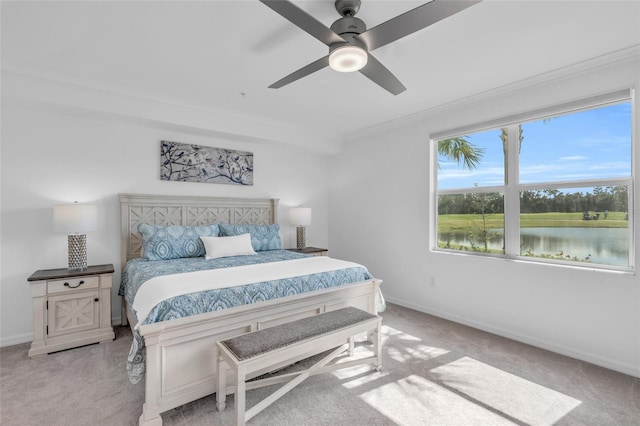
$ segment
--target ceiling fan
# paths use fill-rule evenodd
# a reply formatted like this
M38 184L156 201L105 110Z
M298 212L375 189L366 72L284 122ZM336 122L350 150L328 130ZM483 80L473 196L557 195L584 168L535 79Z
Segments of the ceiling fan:
M279 88L329 66L338 72L350 72L359 71L375 83L396 96L407 89L389 70L376 59L369 52L422 29L480 2L482 0L433 0L385 22L368 30L365 23L355 16L361 6L361 0L335 0L335 8L342 17L335 21L329 28L291 2L284 0L259 0L264 4L329 47L329 54L292 73L269 86L269 88Z

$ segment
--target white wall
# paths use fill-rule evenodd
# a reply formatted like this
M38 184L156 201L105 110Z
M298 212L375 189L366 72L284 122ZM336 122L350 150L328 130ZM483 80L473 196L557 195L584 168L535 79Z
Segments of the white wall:
M26 278L37 269L66 266L66 237L52 232L52 205L64 202L93 202L99 206L98 232L88 235L89 263L112 263L120 270L118 192L169 194L269 197L281 198L279 213L284 244L293 247L295 230L287 224L287 207L302 204L313 208L313 224L307 229L309 245L330 247L332 256L361 262L384 281L383 289L388 300L640 376L640 287L637 276L429 252L429 133L633 86L640 82L638 61L612 56L584 68L570 69L454 104L376 130L348 144L342 153L330 158L290 144L273 143L281 129L267 128L270 142L260 139L261 127L246 119L247 134L234 136L207 122L208 112L149 103L130 96L125 106L120 98L74 86L69 89L44 81L3 76L1 152L0 342L2 346L31 340L32 314L30 291ZM162 139L251 151L255 154L255 185L251 187L159 181L158 146ZM119 298L115 296L120 279L116 272L112 301L113 320L119 320ZM297 140L294 129L285 129L281 140ZM635 198L640 200L640 190L636 184ZM632 218L638 231L638 216ZM636 148L636 170L640 151ZM237 119L234 130L242 127Z
M429 246L430 184L429 133L471 124L637 85L640 81L638 53L630 57L609 57L482 95L404 121L400 127L383 129L348 143L344 151L331 162L330 211L330 237L332 255L351 259L368 265L373 275L383 280L382 289L388 301L463 323L640 377L640 283L636 274L624 274L457 254L432 253ZM640 164L638 102L636 98L635 157L636 171ZM636 242L640 243L637 214L634 219ZM636 177L635 199L640 200L640 190ZM636 252L636 265L640 265Z
M32 313L30 289L26 280L35 270L67 267L67 237L53 232L52 205L76 201L98 204L98 231L87 235L89 264L113 263L116 270L112 295L112 317L115 322L120 320L120 298L116 295L120 280L119 209L117 193L137 193L280 198L278 215L284 247L295 247L295 228L288 223L288 207L302 205L313 208L313 224L307 228L307 242L325 248L328 242L328 200L327 181L328 161L326 156L307 152L305 148L241 137L232 138L218 137L212 132L166 124L161 121L126 119L116 115L97 113L34 101L2 96L1 202L0 346L31 341L32 331ZM254 152L254 187L232 185L159 181L159 149L160 139ZM3 89L12 83L11 79L3 79Z

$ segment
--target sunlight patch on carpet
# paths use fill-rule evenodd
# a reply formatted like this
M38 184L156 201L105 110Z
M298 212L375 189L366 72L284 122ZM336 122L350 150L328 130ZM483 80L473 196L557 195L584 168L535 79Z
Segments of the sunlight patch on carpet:
M412 375L394 382L386 384L364 393L360 396L362 400L397 424L410 425L426 424L433 425L462 426L476 425L491 426L512 425L516 424L474 402L422 377L416 375Z
M579 405L581 401L564 394L532 382L468 357L464 357L455 361L431 370L432 376L438 383L482 405L504 414L506 418L511 418L527 424L544 425L553 425Z
M402 362L424 360L432 359L450 352L448 350L423 344L421 339L398 330L387 326L383 326L383 350L389 357L395 361Z
M362 385L368 384L377 380L380 380L389 374L383 371L379 373L372 371L371 367L365 366L361 366L365 368L354 367L349 369L339 370L333 373L336 376L341 380L343 380L342 386L348 389L355 388Z

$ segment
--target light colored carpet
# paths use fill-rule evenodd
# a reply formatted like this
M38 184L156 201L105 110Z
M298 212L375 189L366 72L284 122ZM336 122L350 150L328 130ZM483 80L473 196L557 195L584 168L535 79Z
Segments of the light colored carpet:
M249 425L450 425L473 426L498 425L549 425L640 426L640 379L635 378L394 305L390 305L383 315L384 349L383 370L380 374L358 367L310 378L249 422ZM28 343L0 349L0 424L5 425L137 425L144 397L144 383L130 384L125 373L125 362L131 340L128 328L116 327L117 340L56 353L31 360L27 357ZM228 398L226 410L222 413L215 411L213 395L162 414L165 425L229 425L232 420L233 397ZM271 389L265 388L247 392L248 407L267 394Z

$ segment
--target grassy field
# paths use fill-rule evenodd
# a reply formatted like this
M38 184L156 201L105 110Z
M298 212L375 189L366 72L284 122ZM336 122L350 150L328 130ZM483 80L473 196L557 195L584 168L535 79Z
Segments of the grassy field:
M520 219L520 224L521 228L534 227L589 227L612 228L628 228L628 221L624 219L626 212L610 212L606 220L601 213L599 220L583 220L583 213L553 213L541 213L521 214ZM438 220L438 232L465 231L471 228L472 223L477 227L481 222L482 217L478 214L450 214L448 215L439 215ZM487 229L504 228L504 214L500 214L487 215Z

